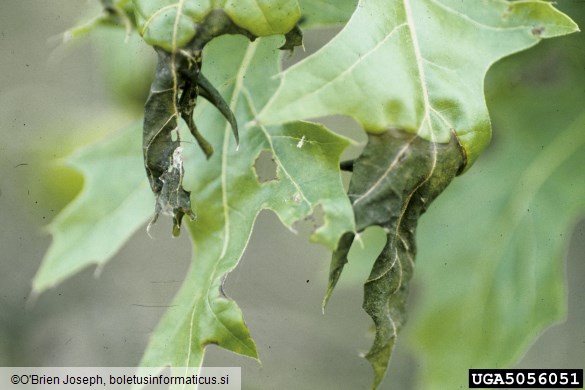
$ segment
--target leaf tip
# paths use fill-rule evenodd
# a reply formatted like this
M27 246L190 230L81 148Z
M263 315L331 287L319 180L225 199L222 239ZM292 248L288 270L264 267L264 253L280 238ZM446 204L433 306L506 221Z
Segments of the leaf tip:
M324 313L327 304L338 281L340 277L344 267L348 262L348 254L356 235L352 230L342 235L338 242L337 249L333 252L331 262L329 276L328 286L322 302L322 312Z
M325 314L325 310L331 296L332 292L332 288L328 288L326 292L322 301L321 310L323 315Z

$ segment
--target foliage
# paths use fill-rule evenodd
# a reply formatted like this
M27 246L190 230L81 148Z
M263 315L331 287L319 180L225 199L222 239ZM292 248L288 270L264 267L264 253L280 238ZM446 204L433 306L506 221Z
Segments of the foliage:
M506 367L515 363L539 334L552 324L566 318L565 258L568 238L574 225L585 212L585 182L580 171L585 161L585 119L582 105L584 90L572 87L585 82L582 70L584 42L577 35L558 43L553 42L505 61L493 71L487 96L496 132L495 142L475 166L450 186L425 219L419 231L419 282L424 284L424 293L415 309L412 324L416 324L409 340L419 350L423 366L421 389L439 389L466 386L466 379L458 376L465 367Z
M222 284L244 253L256 217L263 208L273 210L287 227L321 209L324 221L311 238L334 250L326 302L339 278L355 235L373 224L384 228L388 239L365 284L364 308L376 325L376 337L367 357L376 372L372 388L378 387L385 375L399 328L405 323L405 304L416 252L415 231L420 216L456 176L470 167L491 139L491 127L483 93L484 76L491 65L502 57L533 46L541 40L577 31L577 26L547 2L493 0L472 6L453 0L398 1L394 0L361 1L345 27L325 48L281 73L279 47L290 49L301 42L297 21L303 28L336 24L347 19L356 2L344 0L332 12L330 1L261 0L257 1L122 0L105 2L105 13L94 23L133 26L158 53L159 62L145 108L143 153L147 176L156 198L155 221L159 212L173 216L175 236L186 213L196 221L187 223L194 247L192 266L180 291L154 333L141 364L148 366L201 366L208 343L257 359L257 352L238 306L223 293ZM488 268L473 283L486 287L462 300L449 294L436 294L436 301L426 309L430 329L420 328L421 344L433 354L455 339L461 326L493 319L469 333L467 361L480 364L494 362L480 359L492 344L484 345L480 329L488 329L509 347L507 355L487 354L511 363L534 334L559 316L559 275L544 260L558 249L559 243L542 253L533 247L549 233L548 226L539 230L519 210L529 203L546 204L550 178L557 169L573 159L583 143L575 142L579 121L540 154L527 155L516 171L498 167L514 178L524 172L528 185L509 200L503 194L500 204L507 204L512 223L498 231L489 227L505 225L487 215L478 216L488 231L483 235L491 242L497 242L499 233L510 237L505 246L495 245L482 262L471 247L464 250ZM132 126L116 137L81 151L71 162L85 174L87 184L81 196L63 211L50 228L56 237L32 286L39 293L93 262L104 263L150 215L152 200L145 175L141 171L138 126ZM347 196L340 182L339 158L349 141L321 126L300 120L334 114L352 115L364 128L370 138L359 159L343 166L353 171ZM262 152L271 154L276 166L276 179L263 181L254 168ZM479 208L463 198L445 210L468 220ZM536 310L536 285L548 285L549 311ZM520 309L505 302L513 292L530 320L519 326L511 314ZM432 319L438 307L450 312L451 329ZM435 385L448 367L432 366L427 383ZM530 277L517 272L539 253L540 259ZM564 227L577 210L571 209L554 220L558 228ZM474 279L461 273L458 286L469 286ZM433 277L434 289L440 290L441 278ZM195 138L203 153L189 146ZM74 36L88 29L88 25L67 35ZM217 108L218 113L200 99L200 95ZM472 309L480 302L485 306L483 311ZM537 218L553 218L545 212ZM474 313L463 315L462 307Z
M140 139L134 132L140 128L135 125L122 132L113 139L90 146L76 153L68 159L69 164L84 173L85 183L81 194L61 212L49 226L49 230L53 235L54 239L33 282L33 291L39 293L61 282L90 264L105 264L151 214L153 198L144 177Z

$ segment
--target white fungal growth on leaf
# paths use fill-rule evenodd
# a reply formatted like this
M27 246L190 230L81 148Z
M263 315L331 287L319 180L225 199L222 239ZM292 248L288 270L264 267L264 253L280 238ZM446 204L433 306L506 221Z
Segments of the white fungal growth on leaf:
M172 168L177 169L182 169L183 163L183 146L179 146L174 150L172 158Z

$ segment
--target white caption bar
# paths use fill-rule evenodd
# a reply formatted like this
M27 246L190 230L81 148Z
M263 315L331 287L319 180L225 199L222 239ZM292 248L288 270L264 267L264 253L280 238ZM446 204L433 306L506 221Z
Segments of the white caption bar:
M129 389L136 390L140 389L151 390L165 389L230 390L241 390L241 367L205 367L201 368L175 367L171 369L167 367L48 367L0 367L0 390L35 390L39 389L54 390L65 390L110 389L114 390Z

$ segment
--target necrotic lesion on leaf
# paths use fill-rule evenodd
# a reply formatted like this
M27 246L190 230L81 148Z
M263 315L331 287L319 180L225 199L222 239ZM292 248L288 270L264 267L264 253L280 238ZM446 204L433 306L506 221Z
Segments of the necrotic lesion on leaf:
M182 183L184 172L182 161L182 153L178 125L178 115L186 119L192 133L199 135L192 120L192 113L197 95L197 86L192 84L191 80L184 82L182 96L178 100L178 91L179 77L173 55L158 49L158 62L155 79L152 83L150 93L145 106L145 112L143 132L143 149L145 165L151 188L156 197L155 214L150 224L155 223L160 212L173 216L173 235L178 235L182 218L186 214L193 218L195 217L190 205L190 193L184 189ZM209 153L204 142L202 149ZM197 67L196 61L190 66Z
M416 135L398 131L388 131L381 134L369 134L368 142L361 156L354 162L350 164L353 172L349 188L349 194L355 215L358 233L373 225L384 227L388 239L381 253L376 260L369 277L364 286L364 296L363 307L373 320L376 328L374 343L366 356L375 371L374 388L378 386L385 375L398 332L406 320L405 308L409 281L412 275L416 250L415 231L419 218L437 196L441 193L464 166L464 154L455 136L446 144L429 142ZM333 253L328 288L324 301L326 305L347 261L347 256L355 237L354 233L349 232L341 237L337 250Z

